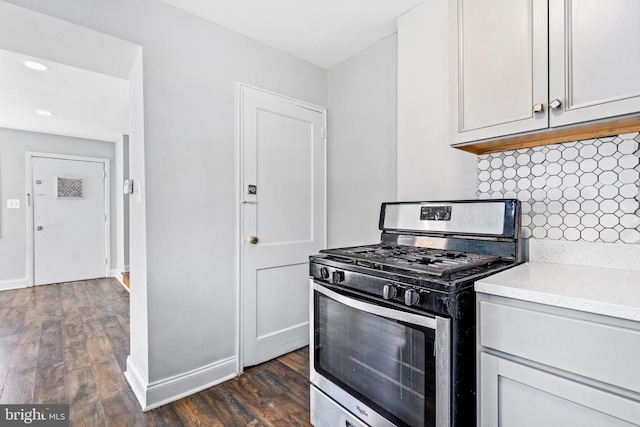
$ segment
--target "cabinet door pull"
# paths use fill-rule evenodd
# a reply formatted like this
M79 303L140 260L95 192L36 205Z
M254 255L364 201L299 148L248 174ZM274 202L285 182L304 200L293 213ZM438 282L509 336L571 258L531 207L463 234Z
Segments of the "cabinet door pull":
M549 103L549 107L553 110L555 110L559 108L562 104L560 100L559 99L555 99Z
M544 106L542 103L538 103L533 106L533 112L535 113L539 113L544 111Z

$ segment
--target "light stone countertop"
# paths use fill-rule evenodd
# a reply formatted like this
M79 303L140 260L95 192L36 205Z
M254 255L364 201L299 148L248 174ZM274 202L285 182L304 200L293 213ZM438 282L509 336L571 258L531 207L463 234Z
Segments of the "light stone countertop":
M537 262L528 262L505 271L482 279L475 283L475 290L478 292L593 313L631 320L640 321L640 271Z

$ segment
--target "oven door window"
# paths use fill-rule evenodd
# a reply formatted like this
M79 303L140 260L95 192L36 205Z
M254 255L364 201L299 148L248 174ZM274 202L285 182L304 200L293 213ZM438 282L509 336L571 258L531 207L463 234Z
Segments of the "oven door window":
M395 424L401 426L435 426L436 418L435 410L436 364L434 352L435 340L435 331L425 327L406 323L362 311L340 303L318 292L314 292L314 366L315 370Z

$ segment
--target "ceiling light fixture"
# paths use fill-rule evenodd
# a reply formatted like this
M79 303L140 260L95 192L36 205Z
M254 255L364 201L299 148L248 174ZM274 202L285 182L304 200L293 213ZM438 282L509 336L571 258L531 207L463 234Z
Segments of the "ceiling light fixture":
M36 110L36 113L43 116L53 116L54 114L52 112L45 110Z
M30 69L40 71L46 71L50 68L49 67L41 63L33 61L27 60L26 60L22 62L24 66Z

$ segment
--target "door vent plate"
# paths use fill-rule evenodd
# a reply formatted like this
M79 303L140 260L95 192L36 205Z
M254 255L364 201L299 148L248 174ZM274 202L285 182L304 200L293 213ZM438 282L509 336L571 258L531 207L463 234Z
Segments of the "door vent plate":
M84 180L80 178L67 178L57 177L57 198L72 199L83 199Z

